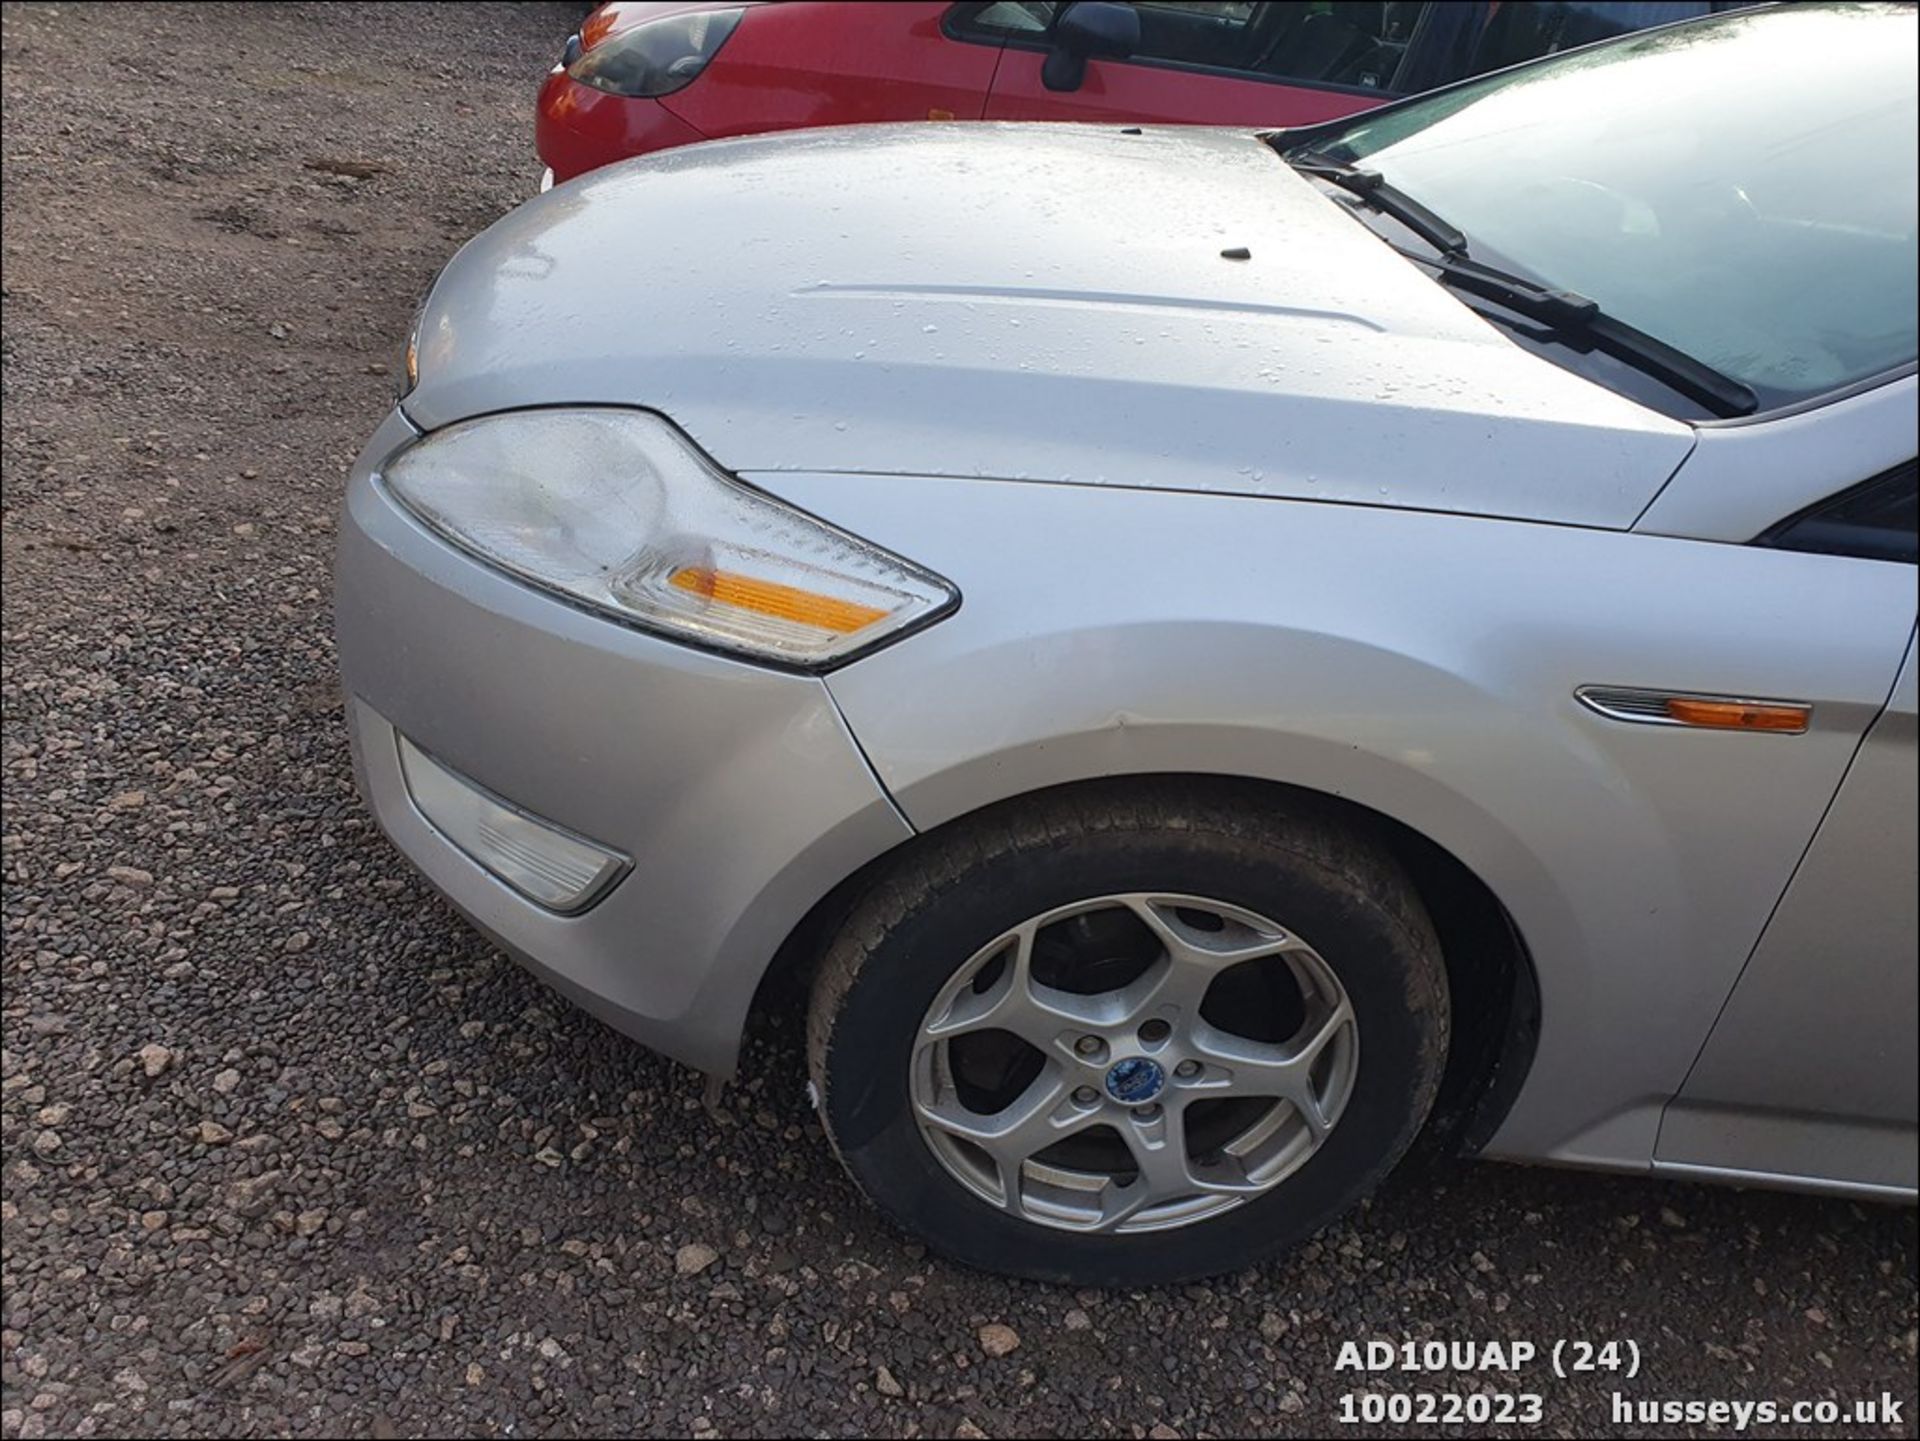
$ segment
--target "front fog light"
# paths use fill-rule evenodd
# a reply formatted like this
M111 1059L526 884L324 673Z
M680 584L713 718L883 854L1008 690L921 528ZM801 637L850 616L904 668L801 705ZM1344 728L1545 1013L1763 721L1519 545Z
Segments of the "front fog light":
M557 912L577 912L599 898L629 867L625 857L536 818L491 795L398 736L398 747L405 784L419 813L454 846L499 879L534 902Z

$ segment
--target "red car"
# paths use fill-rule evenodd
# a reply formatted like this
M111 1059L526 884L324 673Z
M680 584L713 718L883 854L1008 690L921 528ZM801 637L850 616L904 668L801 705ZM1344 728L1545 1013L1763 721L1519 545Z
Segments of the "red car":
M1338 117L1401 95L1646 26L1736 6L1723 0L1302 0L1297 3L1181 3L1177 0L996 0L965 3L642 3L614 0L589 14L541 89L536 130L538 151L556 181L616 160L705 139L792 128L883 121L974 119L1173 122L1286 127Z

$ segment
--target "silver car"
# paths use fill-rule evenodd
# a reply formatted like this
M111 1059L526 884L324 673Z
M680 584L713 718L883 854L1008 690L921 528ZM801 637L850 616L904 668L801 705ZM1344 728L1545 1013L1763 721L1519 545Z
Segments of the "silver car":
M621 1031L716 1078L730 1076L755 999L807 984L810 1088L833 1149L879 1208L953 1257L1026 1276L1137 1285L1233 1268L1298 1239L1357 1201L1420 1137L1488 1157L1909 1199L1916 1190L1916 39L1913 7L1798 5L1656 29L1306 131L986 125L861 127L703 145L617 166L539 196L469 243L433 285L409 348L412 386L352 472L337 561L338 643L361 787L392 842L479 927L543 978Z

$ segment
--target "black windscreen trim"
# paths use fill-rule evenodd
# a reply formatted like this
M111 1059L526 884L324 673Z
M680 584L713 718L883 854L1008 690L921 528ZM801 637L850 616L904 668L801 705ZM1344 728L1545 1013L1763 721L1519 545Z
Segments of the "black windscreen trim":
M1920 562L1920 531L1916 531L1917 482L1920 478L1920 461L1908 460L1835 496L1826 499L1774 525L1750 543L1757 545L1803 552L1910 563ZM1861 521L1860 511L1884 510L1892 524Z

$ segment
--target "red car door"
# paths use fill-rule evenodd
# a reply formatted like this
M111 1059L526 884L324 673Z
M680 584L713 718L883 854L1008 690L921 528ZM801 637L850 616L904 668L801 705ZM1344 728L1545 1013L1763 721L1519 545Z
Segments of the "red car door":
M1000 44L961 44L942 33L948 3L886 3L792 3L755 6L698 82L670 96L669 105L678 116L707 136L715 138L773 130L881 121L979 119L983 114Z
M1002 0L995 4L955 6L946 23L954 36L1004 47L985 112L988 119L1175 122L1279 127L1312 123L1364 110L1393 96L1425 5L1404 0L1266 0L1262 3L1178 3L1174 0L1133 0L1140 24L1140 44L1129 59L1090 59L1077 89L1052 91L1041 81L1049 33L1063 5Z

